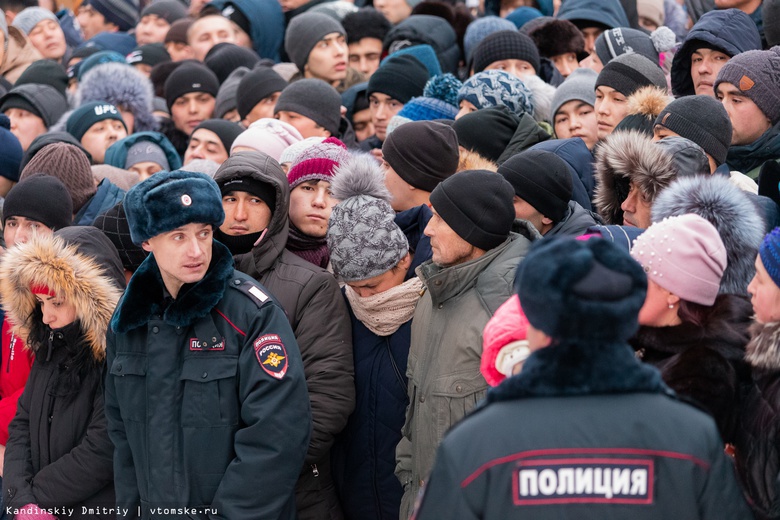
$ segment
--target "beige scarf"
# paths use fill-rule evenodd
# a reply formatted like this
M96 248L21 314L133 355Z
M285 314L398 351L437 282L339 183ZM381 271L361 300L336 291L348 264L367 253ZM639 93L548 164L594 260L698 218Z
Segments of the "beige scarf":
M411 319L415 311L416 305L421 295L422 283L417 276L402 284L372 296L360 297L348 284L345 288L347 298L355 315L370 331L379 336L387 336L393 334L402 325Z

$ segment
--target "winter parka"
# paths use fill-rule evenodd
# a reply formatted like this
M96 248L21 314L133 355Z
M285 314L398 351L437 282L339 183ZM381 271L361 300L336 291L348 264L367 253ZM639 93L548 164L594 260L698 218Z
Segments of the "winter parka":
M572 342L541 348L525 361L522 372L490 390L485 404L453 428L442 442L416 518L420 520L507 520L531 518L538 520L562 519L708 519L748 520L752 517L738 486L731 461L726 456L715 425L709 416L676 399L663 383L655 369L639 364L626 344L593 342L584 344Z
M112 318L107 340L106 412L109 434L115 446L114 460L117 507L127 511L125 518L160 519L295 520L294 486L304 460L311 428L311 418L301 358L294 336L280 306L257 282L233 269L233 257L225 246L214 240L210 268L199 282L183 285L175 300L166 295L154 254L149 255L134 274Z
M349 317L346 305L333 275L285 249L289 227L289 184L280 166L270 156L256 152L238 152L231 157L230 166L220 169L215 178L218 185L232 178L247 178L272 186L276 192L276 204L264 239L248 253L236 257L236 269L258 280L277 299L286 314L300 348L312 410L313 430L306 458L296 490L296 499L301 519L328 519L341 517L330 468L330 450L337 434L343 430L354 407L355 397L352 340Z
M398 520L403 488L394 473L396 447L400 439L408 402L406 375L412 320L407 321L395 332L387 336L379 336L367 328L354 314L348 305L352 328L353 348L355 368L356 408L334 446L333 455L334 478L346 519L351 520L373 519L378 520ZM415 268L431 258L430 239L421 233L433 213L425 205L398 213L395 220L407 237L414 260L406 273L405 281L415 277Z
M747 360L751 366L752 382L740 403L738 426L734 442L735 460L739 478L745 492L750 499L750 503L757 520L780 519L780 322L764 324L754 324L751 328L752 338L746 349L748 353Z
M515 270L532 242L524 235L512 233L506 241L479 258L459 265L443 268L429 261L416 268L426 292L418 303L412 323L411 344L407 368L409 404L400 442L396 454L396 474L405 488L400 517L404 519L409 517L414 499L432 467L436 448L447 429L466 415L485 394L488 385L480 372L483 328L498 307L511 296ZM527 236L539 235L529 230Z
M103 377L105 367L106 329L121 291L103 267L101 260L110 259L121 267L116 251L94 256L80 252L76 245L67 245L61 237L39 236L31 241L8 250L0 267L0 293L4 307L19 336L36 356L24 391L18 401L17 414L10 426L3 473L4 505L12 510L33 503L42 508L57 508L56 517L81 519L114 518L113 514L89 510L93 508L113 508L115 503L113 483L113 446L108 435L104 412ZM69 325L53 330L43 323L40 308L31 290L32 285L45 286L76 308L76 320ZM98 247L111 246L110 242Z

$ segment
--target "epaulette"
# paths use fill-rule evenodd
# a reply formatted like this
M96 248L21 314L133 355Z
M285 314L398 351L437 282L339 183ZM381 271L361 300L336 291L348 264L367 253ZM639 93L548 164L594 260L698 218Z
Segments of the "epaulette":
M251 279L244 279L236 277L230 282L229 286L243 293L260 308L273 299L264 289Z

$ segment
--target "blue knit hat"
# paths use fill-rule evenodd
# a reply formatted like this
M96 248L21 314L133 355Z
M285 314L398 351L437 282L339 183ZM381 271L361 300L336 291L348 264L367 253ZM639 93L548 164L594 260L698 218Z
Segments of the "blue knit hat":
M127 131L122 115L116 107L112 104L107 102L93 101L84 104L72 112L69 116L66 123L66 131L80 141L86 132L96 123L109 119L121 122Z
M521 117L525 112L532 116L534 111L531 92L520 79L502 70L488 70L476 74L466 80L458 93L457 102L465 100L471 103L478 109L488 108L501 105L506 106L514 113Z
M454 120L458 112L457 108L441 100L429 97L415 97L405 104L396 116L402 117L412 121L431 121L439 119L445 119Z
M770 233L766 235L759 249L759 255L764 267L772 280L780 288L780 226L773 229Z
M221 192L216 182L210 177L204 174L178 170L157 173L133 187L125 196L124 206L133 243L140 245L150 238L191 223L211 224L216 228L220 226L224 219Z
M10 119L3 114L0 114L0 176L15 182L19 179L21 161L23 156L23 152L21 144L14 134L10 132Z

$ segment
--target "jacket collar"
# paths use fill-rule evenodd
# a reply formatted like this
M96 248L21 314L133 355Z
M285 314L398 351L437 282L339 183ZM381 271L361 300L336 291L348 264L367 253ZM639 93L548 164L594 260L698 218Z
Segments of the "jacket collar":
M628 345L621 343L607 343L565 342L535 351L525 362L521 374L507 378L500 386L489 390L487 402L503 401L527 397L543 397L633 393L662 393L673 395L672 391L664 384L658 370L637 360Z
M222 300L228 281L233 274L233 259L227 247L214 240L213 245L212 261L206 274L198 283L184 285L175 300L165 308L164 299L164 286L159 268L153 254L149 255L132 277L125 293L117 308L111 322L112 329L118 333L124 333L146 324L152 317L162 313L164 321L175 326L188 326L196 320L205 316Z
M746 174L769 160L776 159L780 151L780 123L777 123L769 129L754 142L746 145L731 146L728 150L727 159L727 163L732 170L736 170Z

